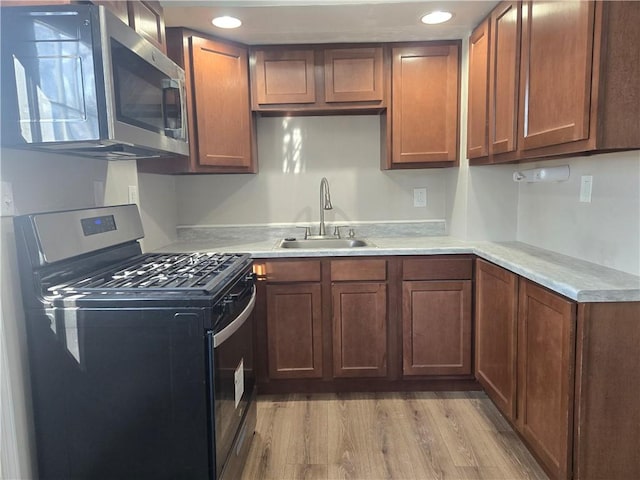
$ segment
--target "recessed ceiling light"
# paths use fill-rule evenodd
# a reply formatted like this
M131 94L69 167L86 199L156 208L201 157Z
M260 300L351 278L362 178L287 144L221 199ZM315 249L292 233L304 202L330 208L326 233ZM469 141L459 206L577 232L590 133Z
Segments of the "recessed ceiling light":
M426 24L436 24L443 23L451 19L453 15L452 13L445 11L435 11L425 15L421 19L422 22Z
M239 19L229 16L220 16L222 17L217 17L212 20L212 24L217 27L227 29L231 29L240 27L242 23Z

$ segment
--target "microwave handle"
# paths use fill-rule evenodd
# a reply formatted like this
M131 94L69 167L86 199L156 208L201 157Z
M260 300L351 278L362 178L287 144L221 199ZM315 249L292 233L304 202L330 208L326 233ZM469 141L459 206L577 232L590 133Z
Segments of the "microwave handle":
M164 131L166 136L173 138L186 140L186 133L184 127L186 117L185 106L183 95L184 89L181 88L182 82L178 79L162 79L163 99L163 108L164 124L167 125L167 123L166 95L170 90L177 90L178 96L181 123L181 127L173 129L165 127Z

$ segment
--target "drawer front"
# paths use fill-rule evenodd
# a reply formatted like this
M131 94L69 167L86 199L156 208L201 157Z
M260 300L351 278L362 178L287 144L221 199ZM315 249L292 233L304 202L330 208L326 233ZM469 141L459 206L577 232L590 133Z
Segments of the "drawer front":
M386 281L387 277L387 261L383 259L358 259L354 260L335 260L331 261L331 280L335 282L338 281L358 281L363 280Z
M403 260L402 264L403 280L461 280L472 279L473 265L472 257L468 256L463 256L459 258L455 257L425 258L412 258Z
M321 279L321 269L319 260L298 260L292 261L288 260L286 261L278 261L254 262L254 271L259 278L267 280L269 282L319 282Z

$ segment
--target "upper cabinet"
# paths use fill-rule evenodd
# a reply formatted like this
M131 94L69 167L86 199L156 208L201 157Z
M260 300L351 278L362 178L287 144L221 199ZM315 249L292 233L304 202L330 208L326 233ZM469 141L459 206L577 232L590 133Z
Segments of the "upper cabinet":
M459 59L460 41L433 42L392 47L392 95L391 112L387 116L387 142L391 144L391 151L383 168L417 168L451 166L457 164L458 156L458 123L460 78Z
M489 20L487 19L474 30L469 40L469 84L468 101L467 154L468 158L486 157L488 153L488 90L489 68Z
M382 45L352 46L282 46L254 47L251 52L251 75L252 109L261 112L302 112L331 113L343 110L379 110L386 107L385 55Z
M162 6L159 1L141 0L127 2L129 9L128 16L131 27L161 50L166 53L165 25ZM121 4L126 3L119 1L106 1L102 0L94 3L108 4L107 8L117 13L122 9Z
M471 164L508 162L581 153L640 148L640 84L637 80L640 70L637 52L640 48L640 33L637 28L640 17L640 2L529 1L525 2L501 2L490 15L489 69L488 156L469 154ZM482 88L477 82L487 81L470 74L470 94ZM469 129L469 148L476 146L475 130ZM472 35L470 45L477 41Z
M249 92L248 53L246 48L237 44L205 37L198 33L183 28L168 28L168 55L185 69L186 89L190 150L190 155L188 159L138 160L138 167L141 171L160 173L255 173L256 169L254 124L250 109Z

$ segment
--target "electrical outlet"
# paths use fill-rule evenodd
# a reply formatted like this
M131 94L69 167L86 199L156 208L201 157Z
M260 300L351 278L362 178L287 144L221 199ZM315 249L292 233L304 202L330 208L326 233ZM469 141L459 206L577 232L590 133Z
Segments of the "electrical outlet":
M15 213L15 208L13 195L12 184L8 182L3 181L0 186L0 195L1 199L0 210L0 216L13 216Z
M593 178L590 174L589 176L581 176L580 197L580 202L585 203L591 203L592 191L593 182Z
M95 206L99 207L104 206L105 186L104 182L98 181L94 181L93 186L94 200Z
M136 185L129 185L128 188L128 200L130 204L137 204L138 202L138 189Z
M426 193L426 188L414 188L413 191L413 206L416 207L426 207L427 202Z

